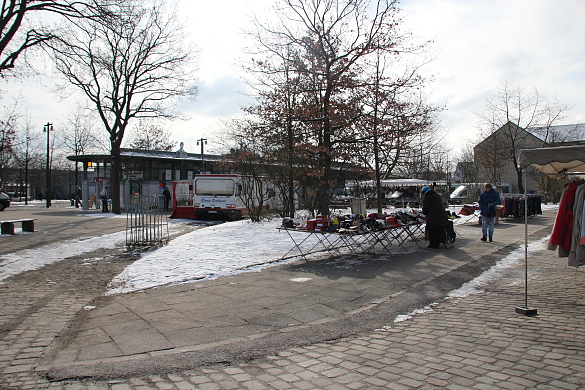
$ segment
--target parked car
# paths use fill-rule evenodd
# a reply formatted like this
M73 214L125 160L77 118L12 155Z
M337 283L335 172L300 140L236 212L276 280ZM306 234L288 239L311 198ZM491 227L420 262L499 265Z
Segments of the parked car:
M0 211L1 211L10 206L10 198L6 193L0 192Z
M393 199L398 199L403 197L403 192L397 191L395 191L390 197Z

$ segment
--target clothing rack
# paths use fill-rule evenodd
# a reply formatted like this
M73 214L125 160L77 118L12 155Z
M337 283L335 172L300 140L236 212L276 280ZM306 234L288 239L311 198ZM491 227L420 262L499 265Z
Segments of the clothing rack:
M523 170L524 188L524 198L528 199L527 188L527 175L535 176L540 175L561 178L567 175L585 175L585 145L572 145L567 146L529 149L522 149L518 158L518 166ZM528 316L537 315L537 309L528 307L528 223L527 208L525 208L525 217L524 222L525 226L524 237L524 260L525 278L524 306L520 307L516 307L516 312ZM543 173L528 172L528 166L535 167Z
M569 257L568 265L577 267L582 265L585 254L581 246L580 240L582 236L583 204L583 190L582 185L585 185L585 180L576 180L565 184L565 189L563 193L549 242L548 249L553 250L558 249L558 257Z
M524 208L527 207L527 213L528 217L533 217L537 215L542 215L542 196L535 194L527 194L526 199L523 194L504 194L502 197L502 204L504 207L502 211L502 216L517 218L524 218L525 216Z
M537 315L537 309L529 307L528 302L528 209L525 207L525 212L524 223L525 227L524 238L524 280L525 284L524 299L524 306L518 307L515 308L516 313L528 316L532 316ZM524 188L525 192L523 196L526 202L529 196L527 192L527 177L529 174L524 167L523 172ZM559 173L533 173L529 175L549 176L553 177L559 175ZM573 175L585 175L585 172L570 171L566 173Z

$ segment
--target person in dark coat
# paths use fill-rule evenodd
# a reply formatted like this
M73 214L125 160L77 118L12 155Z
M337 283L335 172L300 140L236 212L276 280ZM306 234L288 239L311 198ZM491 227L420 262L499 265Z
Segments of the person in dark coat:
M102 211L103 213L107 213L108 211L108 198L109 200L108 193L108 186L105 186L101 192L100 195L101 195L102 203Z
M480 240L485 241L489 238L490 243L493 239L494 227L495 223L496 207L501 201L499 193L496 191L490 183L485 183L484 190L479 197L478 202L480 209L483 236Z
M165 210L168 211L171 197L170 190L169 192L168 187L164 187L163 195L164 199L165 206Z
M79 185L76 186L75 195L75 207L78 208L81 204L82 194L82 190Z
M426 218L426 228L429 233L429 239L430 243L427 248L439 249L440 244L445 241L445 227L448 222L447 214L441 196L428 186L424 186L421 190L424 195L422 211Z

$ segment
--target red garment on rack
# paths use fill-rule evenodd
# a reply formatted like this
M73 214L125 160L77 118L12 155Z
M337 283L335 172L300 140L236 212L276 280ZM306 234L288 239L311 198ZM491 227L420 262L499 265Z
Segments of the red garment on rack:
M555 245L561 245L564 250L570 251L571 247L571 236L574 216L573 211L573 207L575 200L575 195L578 185L583 183L582 181L577 183L575 182L566 184L566 188L562 196L561 201L553 229L549 243Z

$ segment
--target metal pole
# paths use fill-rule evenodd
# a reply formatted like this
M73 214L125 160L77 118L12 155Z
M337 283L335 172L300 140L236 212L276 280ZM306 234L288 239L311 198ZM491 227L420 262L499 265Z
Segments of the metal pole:
M201 146L201 167L200 172L204 172L205 169L204 164L204 143L207 144L207 139L202 139L204 138L198 139L196 144Z
M28 174L29 166L29 149L31 138L32 137L26 137L26 147L25 168L25 205L28 205L29 187L29 172Z
M526 170L525 168L523 177L524 181L524 212L525 224L524 229L525 227L524 235L525 273L525 308L528 308L528 213L527 190L527 177Z
M85 161L83 163L83 170L82 191L82 209L85 211L89 210L89 193L88 172L88 166L91 162Z
M524 182L524 216L525 222L524 239L524 259L525 257L524 266L524 271L525 281L524 292L525 298L524 303L524 307L516 308L516 312L528 316L532 316L537 314L537 309L532 309L528 307L528 205L527 198L528 200L527 189L527 168L524 168L523 176Z
M47 132L47 147L46 170L46 208L51 208L51 188L50 190L51 182L50 159L50 133L53 129L53 125L48 122L43 128L43 132Z

